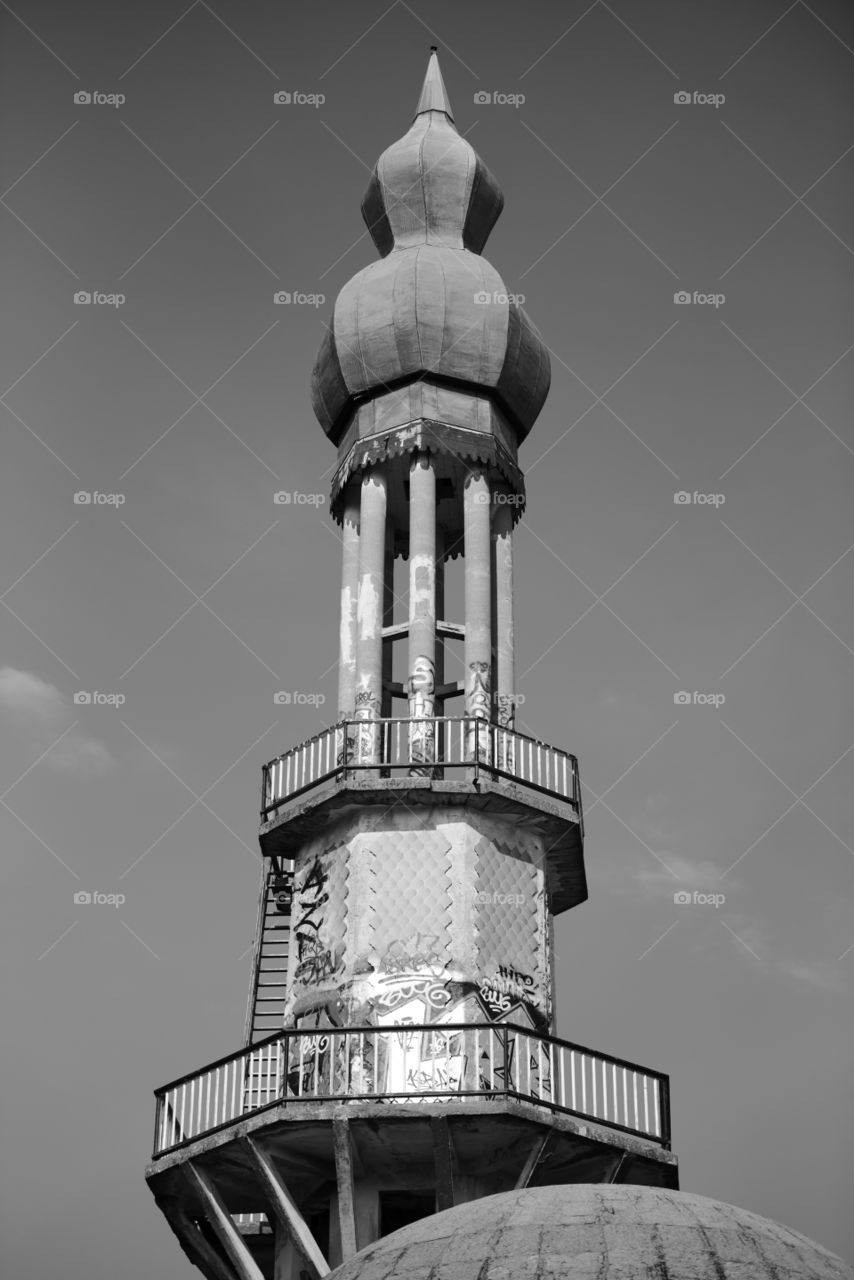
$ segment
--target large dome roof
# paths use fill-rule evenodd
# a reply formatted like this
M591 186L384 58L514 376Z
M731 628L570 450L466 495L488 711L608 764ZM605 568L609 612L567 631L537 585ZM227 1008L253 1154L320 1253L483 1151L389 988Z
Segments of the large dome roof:
M486 1197L425 1218L389 1235L332 1272L330 1280L724 1280L852 1280L854 1273L842 1260L809 1239L773 1221L719 1201L674 1191L631 1185L577 1184L528 1189Z
M432 54L412 128L381 155L362 203L363 218L382 258L356 274L341 290L314 368L312 387L313 408L326 433L338 440L355 404L414 378L434 380L490 396L510 417L520 441L528 433L550 389L549 352L516 296L508 292L499 273L479 254L504 204L499 186L471 146L456 130L435 53Z

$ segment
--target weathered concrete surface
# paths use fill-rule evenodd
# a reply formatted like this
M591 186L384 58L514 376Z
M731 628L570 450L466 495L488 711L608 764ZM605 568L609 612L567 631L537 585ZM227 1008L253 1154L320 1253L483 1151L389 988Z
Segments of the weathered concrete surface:
M537 1188L487 1197L423 1219L388 1236L333 1272L329 1280L630 1280L852 1280L854 1273L843 1261L814 1242L780 1224L718 1201L654 1187L583 1185Z
M149 1163L145 1177L159 1194L175 1190L175 1179L188 1159L201 1159L217 1172L231 1212L253 1212L264 1207L240 1140L247 1136L258 1137L273 1154L286 1179L301 1178L300 1192L307 1195L334 1176L333 1121L346 1116L364 1167L391 1187L427 1185L432 1174L431 1117L438 1113L448 1117L458 1158L464 1171L497 1179L491 1190L511 1189L536 1138L553 1133L551 1151L532 1183L560 1183L604 1181L616 1155L627 1154L631 1160L621 1179L627 1183L673 1187L679 1183L677 1155L650 1140L566 1113L551 1113L534 1103L508 1098L459 1098L433 1105L363 1101L338 1102L290 1100L253 1114Z
M583 841L577 814L571 805L508 780L491 778L484 773L475 781L440 780L414 777L375 779L364 772L352 777L336 776L278 807L261 825L260 842L264 856L297 857L306 843L331 828L344 813L379 807L390 813L398 809L411 812L439 803L506 818L516 829L538 834L544 841L546 879L550 911L556 915L588 899L583 853Z

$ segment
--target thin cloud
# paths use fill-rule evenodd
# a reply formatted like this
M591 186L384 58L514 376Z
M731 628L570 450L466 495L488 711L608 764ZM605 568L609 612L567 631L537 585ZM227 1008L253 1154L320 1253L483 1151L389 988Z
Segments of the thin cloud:
M836 993L843 993L848 987L838 963L817 960L811 961L781 956L772 945L767 927L759 917L744 914L740 915L728 915L726 922L733 936L731 940L734 947L742 946L748 960L752 960L761 972L770 976L781 976L802 987Z
M29 759L33 761L44 753L44 764L61 773L74 773L84 776L98 776L110 770L115 763L107 747L98 739L77 728L67 732L74 719L74 709L69 699L56 687L33 673L8 667L0 668L0 707Z

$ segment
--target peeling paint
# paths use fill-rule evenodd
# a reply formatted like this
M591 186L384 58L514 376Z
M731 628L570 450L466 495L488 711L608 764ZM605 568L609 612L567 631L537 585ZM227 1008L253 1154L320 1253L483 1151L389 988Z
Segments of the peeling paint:
M342 588L341 595L341 607L339 632L340 642L340 662L347 667L354 667L356 659L355 645L356 635L356 615L355 602L349 585Z
M360 637L367 639L374 639L379 634L381 627L380 597L373 575L365 573L360 581L357 607L358 627Z

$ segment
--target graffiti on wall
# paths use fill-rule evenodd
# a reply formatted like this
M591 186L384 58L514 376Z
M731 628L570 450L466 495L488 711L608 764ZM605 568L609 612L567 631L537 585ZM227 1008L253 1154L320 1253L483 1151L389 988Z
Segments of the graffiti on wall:
M293 911L293 943L296 953L296 964L293 976L294 986L310 987L327 986L343 971L343 921L336 923L341 909L330 911L331 896L328 858L327 854L315 858L296 878Z
M381 710L379 698L371 690L358 690L355 699L354 718L360 722L356 730L355 753L357 762L368 763L379 760L380 738L380 726L374 722L379 719Z
M532 974L522 973L510 966L499 964L497 972L487 977L480 985L480 995L493 1017L497 1018L508 1013L521 1004L540 1004L540 999L535 978Z
M491 674L489 662L481 661L469 662L466 684L466 716L490 722L491 717L491 703L490 692ZM467 731L467 754L470 759L476 758L486 763L489 763L489 732L473 724Z
M416 722L411 725L409 733L409 748L412 765L409 772L413 776L431 776L432 770L422 767L435 760L435 723L432 718L434 714L435 668L433 659L424 655L417 655L408 682L409 706L409 716Z

